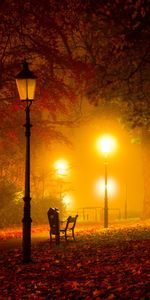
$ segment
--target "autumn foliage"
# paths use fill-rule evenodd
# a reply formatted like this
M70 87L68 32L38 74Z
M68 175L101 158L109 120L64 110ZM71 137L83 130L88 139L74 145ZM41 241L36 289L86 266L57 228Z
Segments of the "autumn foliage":
M82 115L81 109L83 98L95 105L104 101L117 104L121 112L121 119L131 128L140 127L142 139L145 143L144 134L149 132L150 124L150 108L149 101L150 91L149 79L150 17L149 1L145 0L116 0L112 1L78 0L66 0L62 1L50 0L39 1L33 0L21 1L8 0L0 2L0 112L1 118L0 135L0 155L1 159L0 163L1 177L8 178L15 182L19 188L23 186L24 144L24 133L22 127L24 123L24 105L20 104L15 83L15 76L21 68L21 61L26 57L32 69L38 77L35 103L32 107L31 117L33 125L32 132L32 153L31 162L36 164L33 158L37 156L41 159L40 153L43 143L46 150L50 152L52 143L56 141L68 143L72 137L64 136L64 128L77 125ZM144 212L146 218L150 216L149 205L149 174L145 173L144 177L145 185ZM143 146L144 152L144 163L147 170L149 155ZM37 171L33 169L34 177L37 177Z
M4 242L0 241L2 250L1 251L0 266L1 270L0 281L0 299L73 299L84 299L88 300L93 299L139 299L149 299L150 295L149 286L149 272L150 266L149 255L150 247L149 232L150 228L148 223L139 222L139 224L133 224L116 227L112 226L107 230L101 228L97 225L92 226L86 225L78 225L76 229L76 240L74 243L71 239L67 242L62 240L59 247L54 244L50 248L48 233L48 227L34 229L33 235L45 231L45 239L37 241L33 241L32 253L33 257L33 262L29 264L22 264L22 254L19 246L10 247L9 240L7 242L4 249ZM9 232L4 237L8 239ZM16 238L20 232L16 231Z

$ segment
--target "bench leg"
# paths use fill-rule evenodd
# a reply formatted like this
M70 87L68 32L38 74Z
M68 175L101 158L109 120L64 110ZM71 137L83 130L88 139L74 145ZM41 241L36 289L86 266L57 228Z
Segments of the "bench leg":
M75 238L74 233L74 229L72 229L72 236L74 240Z
M65 231L65 239L67 242L67 231Z
M55 235L56 245L59 245L60 241L60 237L59 233Z
M52 242L52 234L50 232L50 245Z

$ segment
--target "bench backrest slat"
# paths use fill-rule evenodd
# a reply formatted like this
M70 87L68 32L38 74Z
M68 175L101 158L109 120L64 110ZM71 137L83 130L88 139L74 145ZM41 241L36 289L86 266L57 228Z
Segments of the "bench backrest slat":
M69 216L67 220L66 226L66 230L69 229L74 229L74 228L76 224L76 222L78 215L74 216L76 217Z
M74 216L75 217L69 216L65 222L66 223L59 221L59 213L58 209L54 208L50 208L47 213L50 227L50 241L52 241L52 235L55 235L56 243L57 244L59 244L60 237L60 233L64 233L65 234L65 238L67 241L67 231L72 231L72 235L73 239L75 239L74 234L74 230L76 223L76 222L78 215ZM63 223L65 224L64 228L60 228L61 223Z

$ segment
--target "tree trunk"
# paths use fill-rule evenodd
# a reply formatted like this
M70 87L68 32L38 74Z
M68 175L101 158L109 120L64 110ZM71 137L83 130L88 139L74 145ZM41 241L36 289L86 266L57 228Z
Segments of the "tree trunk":
M146 219L150 218L150 133L148 130L144 129L142 131L142 146L143 164L143 169L144 187L144 192L143 209L143 218Z

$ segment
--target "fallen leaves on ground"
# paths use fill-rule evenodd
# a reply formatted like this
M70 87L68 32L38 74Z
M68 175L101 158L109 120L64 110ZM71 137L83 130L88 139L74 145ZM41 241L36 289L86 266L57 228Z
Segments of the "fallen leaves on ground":
M100 229L98 225L83 227L78 226L76 232L76 240L74 243L71 239L66 243L63 239L58 247L54 243L51 248L48 240L37 243L32 246L32 254L33 262L26 264L22 264L22 254L20 249L9 249L1 250L0 259L0 299L17 299L54 299L58 300L65 299L71 299L76 300L83 299L87 300L98 299L130 299L145 300L150 299L150 290L149 286L150 280L150 225L141 225L136 224L136 226L113 227L108 229Z

